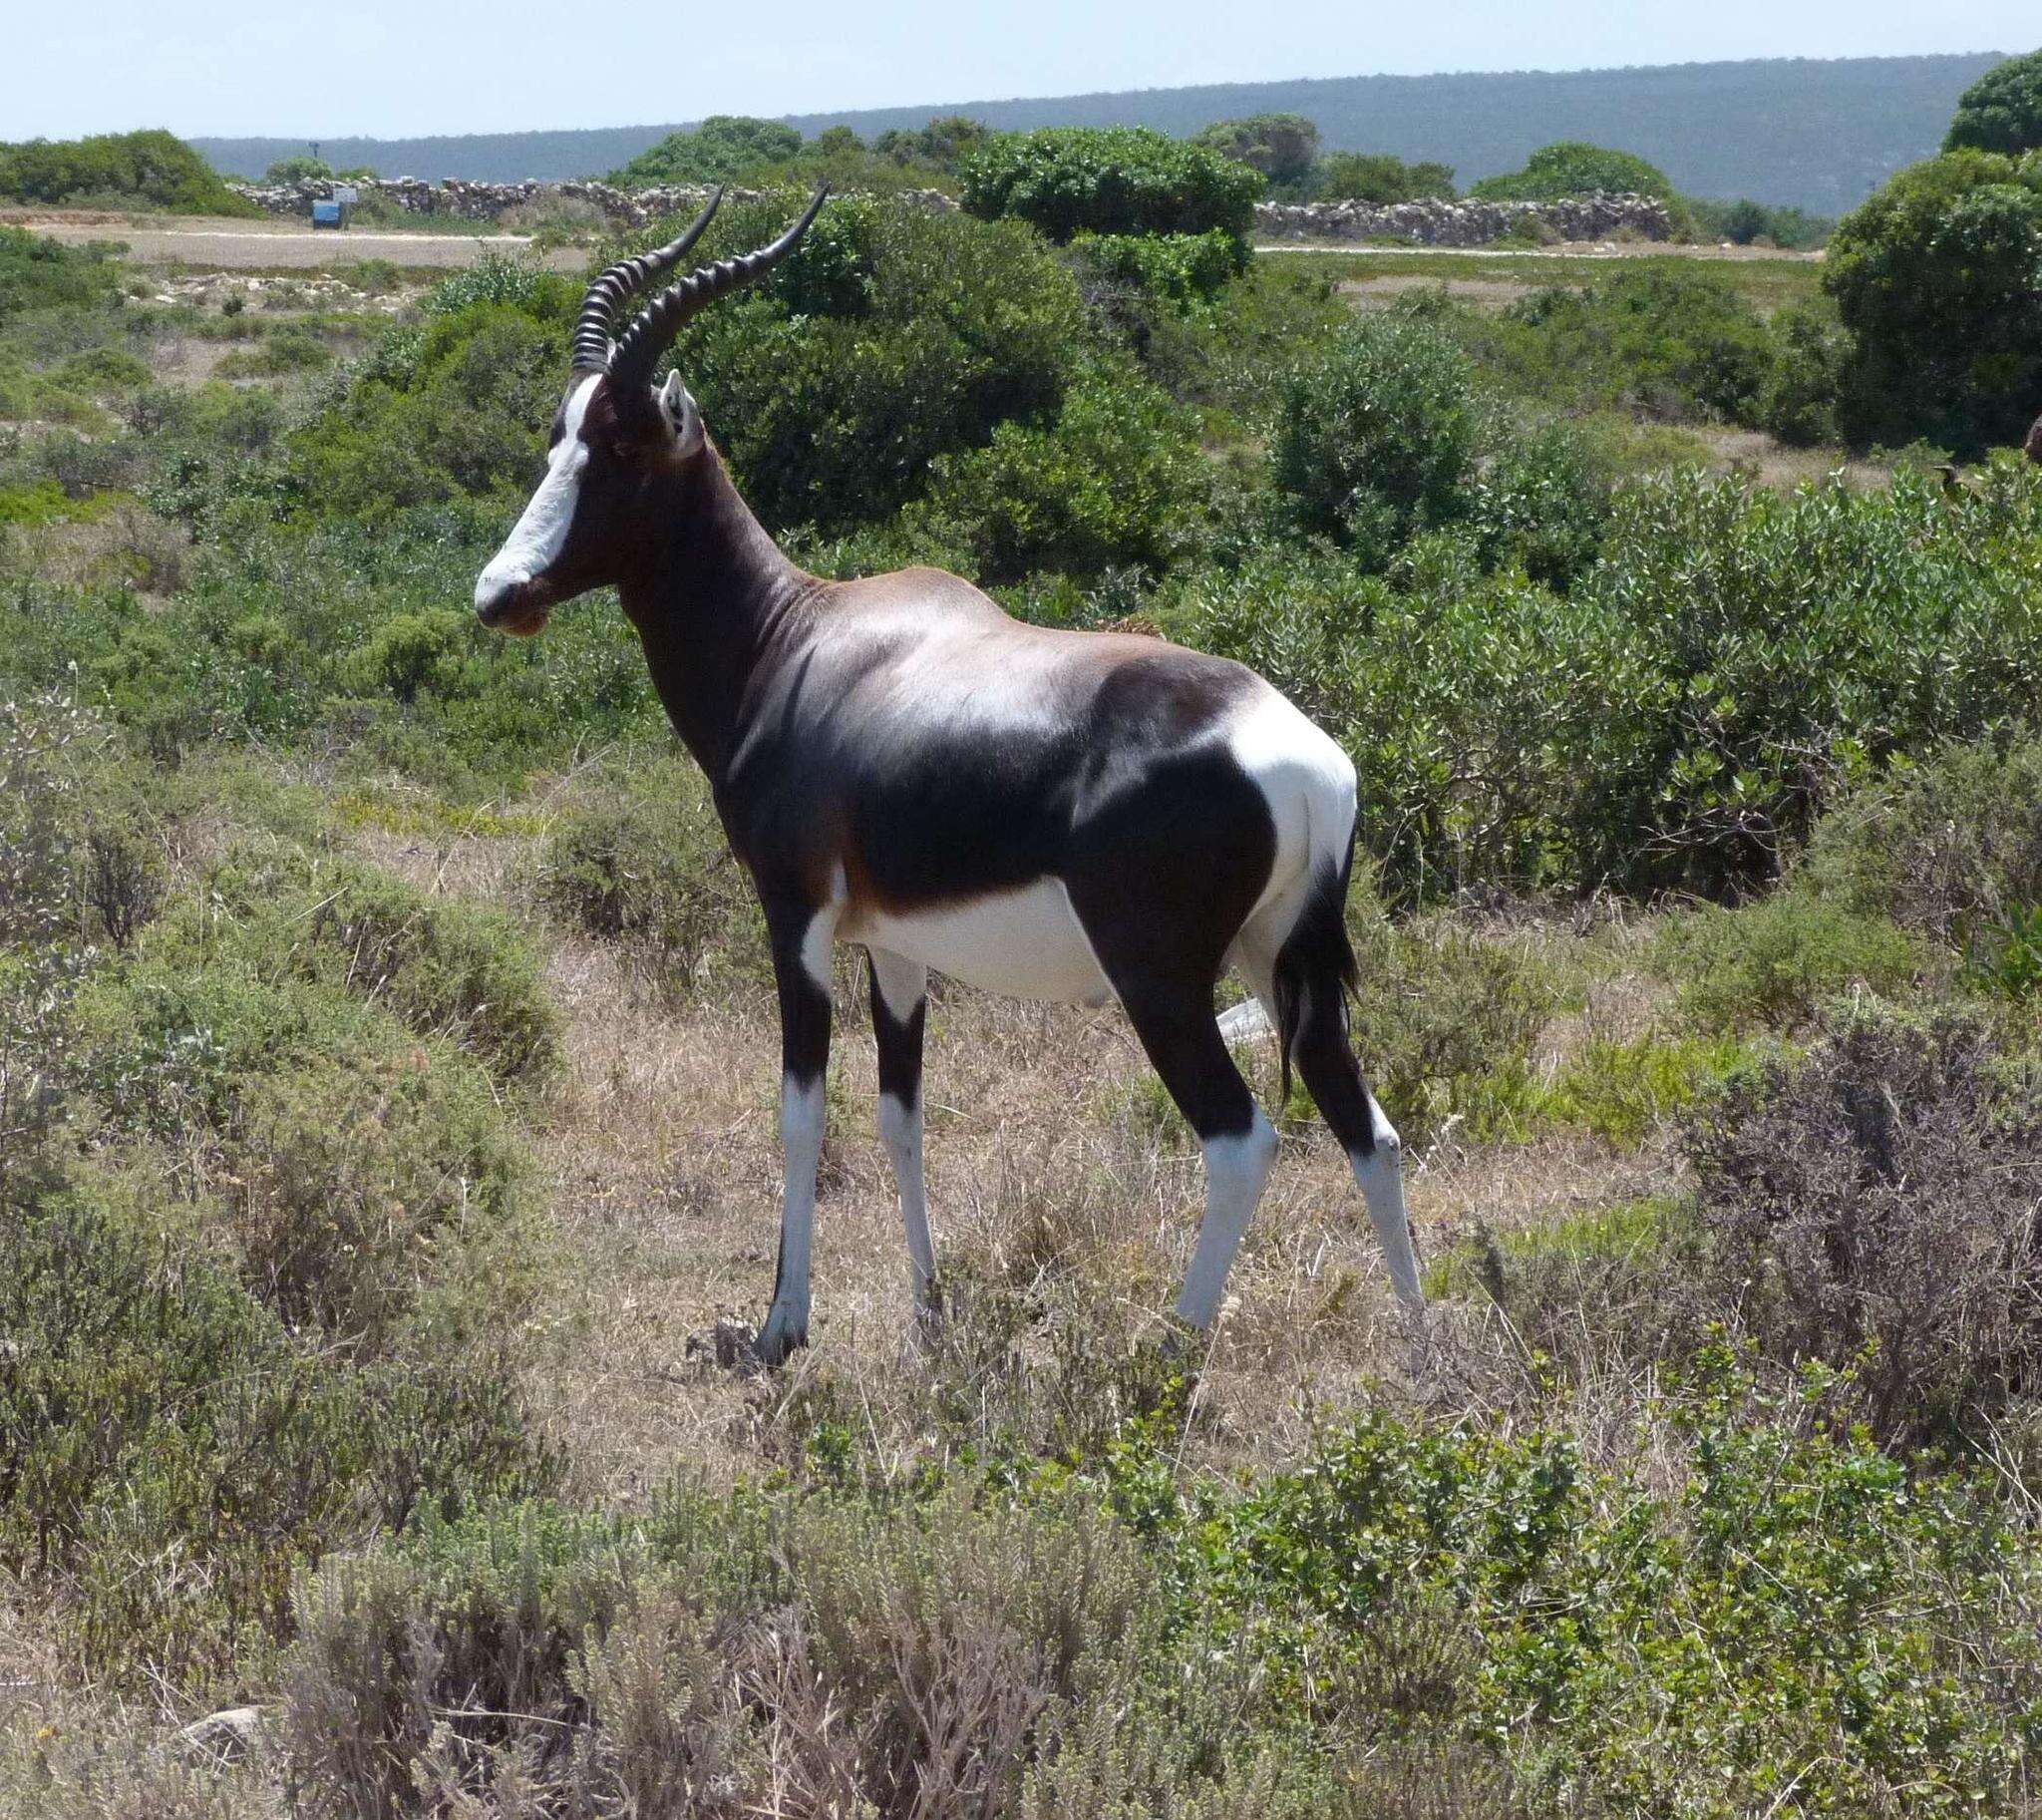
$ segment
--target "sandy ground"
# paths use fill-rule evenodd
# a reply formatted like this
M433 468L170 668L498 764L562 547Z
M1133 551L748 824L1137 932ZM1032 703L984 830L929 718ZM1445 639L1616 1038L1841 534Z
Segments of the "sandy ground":
M1340 242L1285 241L1255 244L1257 253L1301 253L1378 256L1455 257L1506 259L1548 258L1553 259L1675 257L1732 262L1755 261L1821 262L1825 255L1822 249L1798 251L1726 243L1706 244L1643 241L1564 242L1540 247L1505 246L1454 247Z
M66 243L115 238L128 243L132 260L143 264L177 263L227 269L276 268L319 269L333 263L381 257L411 267L453 268L471 264L487 250L510 251L530 248L531 236L511 233L475 234L357 228L317 232L293 222L269 219L129 216L92 210L2 211L0 221L28 226ZM1650 242L1579 242L1539 248L1442 248L1344 243L1277 242L1256 245L1257 252L1431 256L1447 253L1474 258L1618 258L1671 255L1708 260L1821 260L1821 251L1799 253L1732 245L1673 245ZM555 269L579 269L586 261L585 249L561 246L542 256Z
M200 217L130 217L86 211L64 211L51 215L12 213L0 218L69 243L116 240L127 244L131 261L142 264L180 264L218 269L323 269L337 263L383 258L405 267L455 268L472 264L487 251L511 252L530 248L531 236L506 233L478 234L358 229L315 231L288 222ZM561 246L543 256L555 269L578 270L587 262L585 250Z

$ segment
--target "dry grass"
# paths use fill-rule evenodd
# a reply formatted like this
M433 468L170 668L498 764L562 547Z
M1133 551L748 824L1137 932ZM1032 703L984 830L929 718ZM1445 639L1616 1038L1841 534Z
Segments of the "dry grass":
M779 1224L778 1027L769 990L740 984L713 1001L657 996L611 946L550 930L549 986L565 1020L567 1075L536 1132L571 1274L558 1285L537 1393L549 1430L569 1451L575 1495L629 1505L684 1467L710 1484L730 1484L771 1458L783 1409L821 1375L851 1385L864 1426L883 1454L909 1449L929 1368L913 1345L906 1261L891 1173L876 1136L876 1085L860 957L842 955L817 1232L812 1349L771 1380L718 1368L707 1340L719 1319L755 1325L771 1293ZM1164 1106L1133 1033L1117 1010L1019 1004L939 982L930 1011L925 1088L929 1193L942 1267L966 1282L1080 1303L1094 1343L1125 1355L1157 1342L1194 1240L1204 1190L1195 1144ZM1320 1415L1370 1396L1412 1394L1407 1337L1395 1312L1366 1211L1338 1146L1315 1120L1289 1135L1232 1276L1187 1441L1187 1463L1222 1467L1290 1461L1305 1451ZM1439 1256L1478 1229L1510 1233L1650 1192L1675 1167L1661 1145L1626 1158L1585 1137L1507 1147L1471 1145L1453 1131L1412 1161L1409 1198L1422 1256ZM1553 1019L1533 1061L1549 1071L1589 1037L1628 1038L1648 1026L1662 995L1637 966L1641 928L1507 909L1483 918L1480 932L1535 953L1561 954L1587 979L1584 1004ZM367 827L355 839L368 856L429 890L507 901L522 891L534 841L467 836L422 840ZM1486 1376L1509 1343L1452 1307L1436 1311L1442 1336ZM1247 1065L1264 1104L1275 1102L1274 1053L1256 1052ZM562 798L556 785L510 814L544 827Z

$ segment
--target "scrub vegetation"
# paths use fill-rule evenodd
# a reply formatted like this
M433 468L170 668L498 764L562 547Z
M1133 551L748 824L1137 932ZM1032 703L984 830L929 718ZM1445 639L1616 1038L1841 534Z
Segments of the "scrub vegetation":
M685 330L674 355L750 502L802 562L831 575L936 561L1040 623L1146 631L1252 663L1344 742L1362 778L1355 1040L1409 1151L1434 1345L1413 1357L1340 1154L1299 1099L1215 1331L1187 1354L1161 1320L1195 1225L1197 1154L1113 1011L1016 1006L945 986L930 1004L929 1159L945 1320L916 1342L868 1042L849 1041L830 1080L813 1347L770 1378L730 1368L722 1320L757 1313L778 1206L776 1019L759 918L612 601L584 599L529 643L480 631L470 589L536 478L580 289L573 277L491 257L380 315L172 294L120 256L0 228L0 1816L1317 1816L2035 1814L2042 1727L2042 471L1998 446L2024 374L2015 274L2029 168L1967 149L1905 174L1844 228L1828 272L1549 267L1504 306L1432 286L1356 308L1354 269L1239 253L1239 203L1299 149L1270 125L1196 147L1064 133L1021 146L947 130L899 158L959 164L973 210L938 216L876 194L831 204L799 256ZM1939 393L1880 393L1882 451L1845 463L1874 372L1946 305L1999 325ZM792 189L726 207L700 256L757 244L785 220ZM1814 440L1812 481L1720 459L1732 437ZM863 1028L861 980L844 963L837 1015Z

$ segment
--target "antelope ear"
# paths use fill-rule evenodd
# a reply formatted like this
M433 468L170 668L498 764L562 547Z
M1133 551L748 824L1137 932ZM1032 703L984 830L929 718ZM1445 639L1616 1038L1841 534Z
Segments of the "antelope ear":
M677 371L672 371L657 396L660 410L676 442L678 454L692 456L702 445L704 432L699 410Z

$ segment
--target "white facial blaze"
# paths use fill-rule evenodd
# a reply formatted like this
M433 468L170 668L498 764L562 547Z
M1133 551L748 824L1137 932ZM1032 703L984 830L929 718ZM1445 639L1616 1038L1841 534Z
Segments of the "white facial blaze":
M581 423L600 375L584 380L565 405L563 435L549 452L547 473L506 543L479 577L475 592L475 604L480 611L510 589L545 572L561 551L575 513L581 476L588 462L588 450L580 435Z

